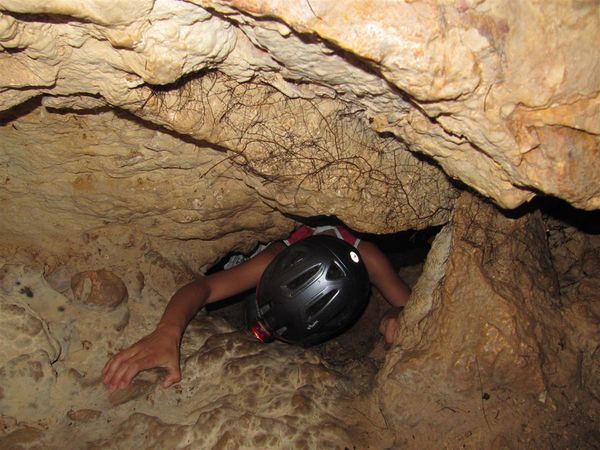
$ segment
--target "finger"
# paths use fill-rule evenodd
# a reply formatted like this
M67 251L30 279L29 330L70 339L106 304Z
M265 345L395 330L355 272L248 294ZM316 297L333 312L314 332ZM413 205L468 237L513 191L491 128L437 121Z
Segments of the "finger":
M112 391L126 387L134 376L142 370L152 366L148 361L149 358L141 356L136 356L122 363L118 368L110 380L108 386L112 393Z
M162 387L167 388L173 384L181 381L181 373L180 368L178 363L166 366L165 367L168 372L164 379L162 383L161 382Z
M391 345L394 342L397 329L397 319L395 318L390 318L387 322L384 337L385 335L385 339L386 343Z
M140 351L137 348L131 347L126 350L121 352L109 360L102 371L103 375L103 382L108 385L122 366L124 364L129 360L136 357Z
M389 319L388 317L384 317L380 322L379 327L379 333L385 336L385 331L386 333L387 326Z
M117 390L124 372L129 368L126 364L120 364L116 369L111 376L107 380L106 384L110 392Z
M113 359L110 359L102 370L103 380L105 383L112 378L120 366L121 364L121 359L111 358Z
M103 383L108 386L121 365L121 361L113 358L109 361L105 367L102 372L103 376Z
M122 376L118 384L117 385L116 389L123 389L127 387L138 373L144 370L144 364L135 364L130 366L129 366Z
M122 360L114 361L106 374L102 380L102 381L110 390L114 390L120 383L123 376L132 365L136 368L136 360L140 358L137 354L128 359Z

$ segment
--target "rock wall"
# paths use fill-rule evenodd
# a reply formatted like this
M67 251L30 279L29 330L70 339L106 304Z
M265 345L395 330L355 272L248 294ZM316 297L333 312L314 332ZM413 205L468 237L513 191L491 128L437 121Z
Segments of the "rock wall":
M100 381L100 371L108 356L147 333L154 326L173 288L177 268L150 252L119 272L89 271L70 276L66 267L48 273L3 258L0 273L0 310L2 349L0 364L1 446L8 448L62 448L68 439L77 448L142 448L190 446L196 448L421 448L433 446L479 448L594 448L600 441L596 426L600 417L598 386L598 300L579 289L574 296L572 278L579 270L556 250L566 248L580 262L575 247L590 255L598 254L594 235L584 235L553 219L544 219L539 211L504 214L487 202L467 193L460 196L451 221L436 237L408 307L404 310L395 344L386 353L380 340L369 354L357 352L355 361L323 357L318 348L305 350L281 344L263 345L216 316L199 315L186 332L182 348L183 381L167 391L159 387L160 371L143 372L127 390L109 394ZM553 245L567 233L572 245ZM581 286L597 283L597 277L587 276ZM375 333L375 323L362 323L366 327ZM340 342L353 346L344 335ZM340 353L333 344L327 351Z
M108 267L123 271L137 258L150 254L192 274L201 272L230 250L250 251L257 243L257 231L264 240L279 238L291 229L292 223L255 196L247 185L248 176L230 164L229 159L216 150L201 147L107 111L87 115L50 113L41 108L2 128L3 187L0 196L6 212L0 226L5 238L1 244L6 248L35 248L50 272L70 258L79 269ZM49 261L48 253L60 258L60 262ZM34 256L30 250L27 260Z
M598 396L592 393L596 388L595 360L599 341L598 316L588 312L598 307L596 296L580 297L581 310L576 312L563 303L546 236L546 226L539 211L503 214L488 203L464 193L458 202L452 221L439 233L428 256L424 272L414 289L411 301L402 316L402 324L395 344L378 376L377 400L387 420L396 431L398 448L419 448L439 445L441 440L447 448L540 448L582 446L592 448L598 441Z

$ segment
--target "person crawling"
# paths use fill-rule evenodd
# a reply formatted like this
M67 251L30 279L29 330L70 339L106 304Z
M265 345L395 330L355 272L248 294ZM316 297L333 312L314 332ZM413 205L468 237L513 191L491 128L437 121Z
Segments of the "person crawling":
M374 285L392 307L381 320L379 329L387 344L391 344L395 336L399 312L409 299L411 289L397 274L386 256L372 243L357 238L342 226L329 226L315 227L303 226L294 232L286 241L272 243L252 258L234 267L202 277L178 289L169 302L155 330L109 360L102 371L103 382L110 391L126 388L139 372L154 368L166 369L161 385L166 388L181 380L180 359L180 343L187 324L205 304L217 302L256 288L256 294L249 302L248 327L259 340L266 342L276 339L292 344L307 346L323 342L340 334L358 320L368 301L370 284Z

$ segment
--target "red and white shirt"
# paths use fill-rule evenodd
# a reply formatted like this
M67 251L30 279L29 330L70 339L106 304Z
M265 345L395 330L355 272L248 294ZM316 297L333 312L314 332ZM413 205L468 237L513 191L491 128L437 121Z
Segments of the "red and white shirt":
M338 238L345 241L357 249L360 242L360 239L356 237L345 228L341 226L322 226L316 227L302 226L291 234L289 238L283 241L288 246L289 246L299 241L311 236L321 234L330 230L333 230Z

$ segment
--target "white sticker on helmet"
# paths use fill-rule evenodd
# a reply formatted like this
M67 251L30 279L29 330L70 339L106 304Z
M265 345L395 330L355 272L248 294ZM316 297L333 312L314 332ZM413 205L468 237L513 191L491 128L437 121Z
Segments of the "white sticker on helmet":
M353 262L358 263L360 259L358 255L353 251L351 251L350 254L351 258Z

